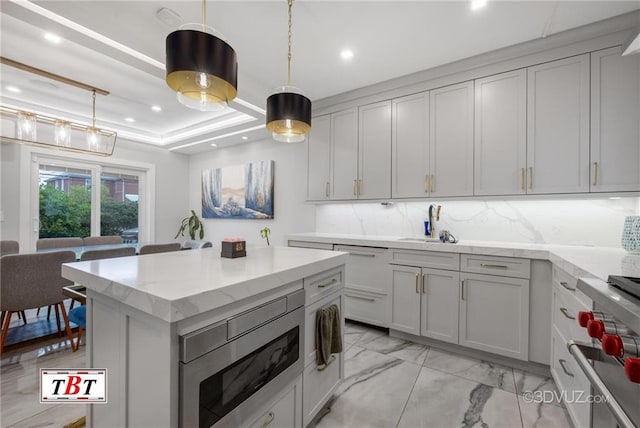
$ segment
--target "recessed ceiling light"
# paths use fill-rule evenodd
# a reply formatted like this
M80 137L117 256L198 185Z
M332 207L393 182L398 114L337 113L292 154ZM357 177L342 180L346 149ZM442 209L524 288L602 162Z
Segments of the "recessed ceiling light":
M21 93L21 89L15 86L7 86L6 89L10 92L17 93Z
M487 0L472 0L471 3L471 10L477 10L482 8L486 6L487 4Z
M345 60L349 60L353 58L354 54L352 50L350 49L344 49L340 54L343 59Z
M158 112L162 111L162 108L161 107L157 105L153 105L151 108L154 112Z
M128 118L125 118L125 122L126 121L130 123L134 123L135 121L135 119L130 117L126 117Z
M217 147L217 144L216 143L212 143L211 146L213 147Z
M247 136L242 136L242 138L241 136L242 140L247 140L250 138Z
M158 20L166 25L171 28L177 28L183 23L181 16L176 12L171 9L167 8L162 8L156 11L156 16Z
M45 40L46 40L54 44L60 44L62 40L63 39L59 36L53 33L45 33L44 36Z
M622 198L620 197L609 197L610 200L619 200Z

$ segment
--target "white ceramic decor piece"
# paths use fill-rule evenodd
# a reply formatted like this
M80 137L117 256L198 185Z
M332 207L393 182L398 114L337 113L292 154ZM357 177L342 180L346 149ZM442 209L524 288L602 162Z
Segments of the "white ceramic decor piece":
M623 232L621 242L622 247L629 252L636 254L640 254L640 216L627 216L624 223Z

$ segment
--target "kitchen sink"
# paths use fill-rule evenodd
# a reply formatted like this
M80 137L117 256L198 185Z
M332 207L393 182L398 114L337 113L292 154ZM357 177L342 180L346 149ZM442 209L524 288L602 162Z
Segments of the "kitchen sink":
M402 237L404 238L399 238L398 241L402 241L421 242L429 243L436 242L440 242L439 238L429 237Z

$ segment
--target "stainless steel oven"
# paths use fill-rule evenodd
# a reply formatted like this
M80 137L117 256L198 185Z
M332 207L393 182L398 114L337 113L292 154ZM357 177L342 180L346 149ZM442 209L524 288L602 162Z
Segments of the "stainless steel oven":
M571 341L566 345L579 366L592 385L591 416L593 428L619 427L624 428L640 428L640 278L610 276L608 282L594 279L579 279L577 287L594 300L594 311L579 313L581 326L586 327L596 346Z
M224 427L238 427L263 404L303 372L304 328L304 290L300 290L223 321L180 337L180 424L183 428Z

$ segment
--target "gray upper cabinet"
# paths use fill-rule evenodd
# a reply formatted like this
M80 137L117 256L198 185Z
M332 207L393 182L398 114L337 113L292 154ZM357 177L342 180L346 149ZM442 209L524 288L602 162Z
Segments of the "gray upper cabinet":
M429 92L425 92L392 100L392 197L397 198L424 197L429 196Z
M640 55L621 56L621 47L615 47L591 53L591 60L591 174L591 192L640 191Z
M324 115L313 118L312 131L308 139L308 167L307 200L326 200L330 198L331 186L330 180L331 166L331 115Z
M491 76L475 81L474 168L474 195L512 195L526 193L525 179L526 157L526 80L527 75L525 69Z
M527 193L542 194L547 193L577 193L589 191L589 125L590 117L589 53L528 68L527 151Z
M356 186L357 199L372 199L389 198L391 194L391 100L359 107L358 179Z
M331 134L333 157L332 186L331 199L356 199L356 183L358 176L357 166L358 164L358 115L357 108L353 108L343 111L331 114Z
M430 196L436 197L447 196L462 196L473 195L473 136L474 114L474 100L473 81L436 89L430 91L430 119L429 186Z

